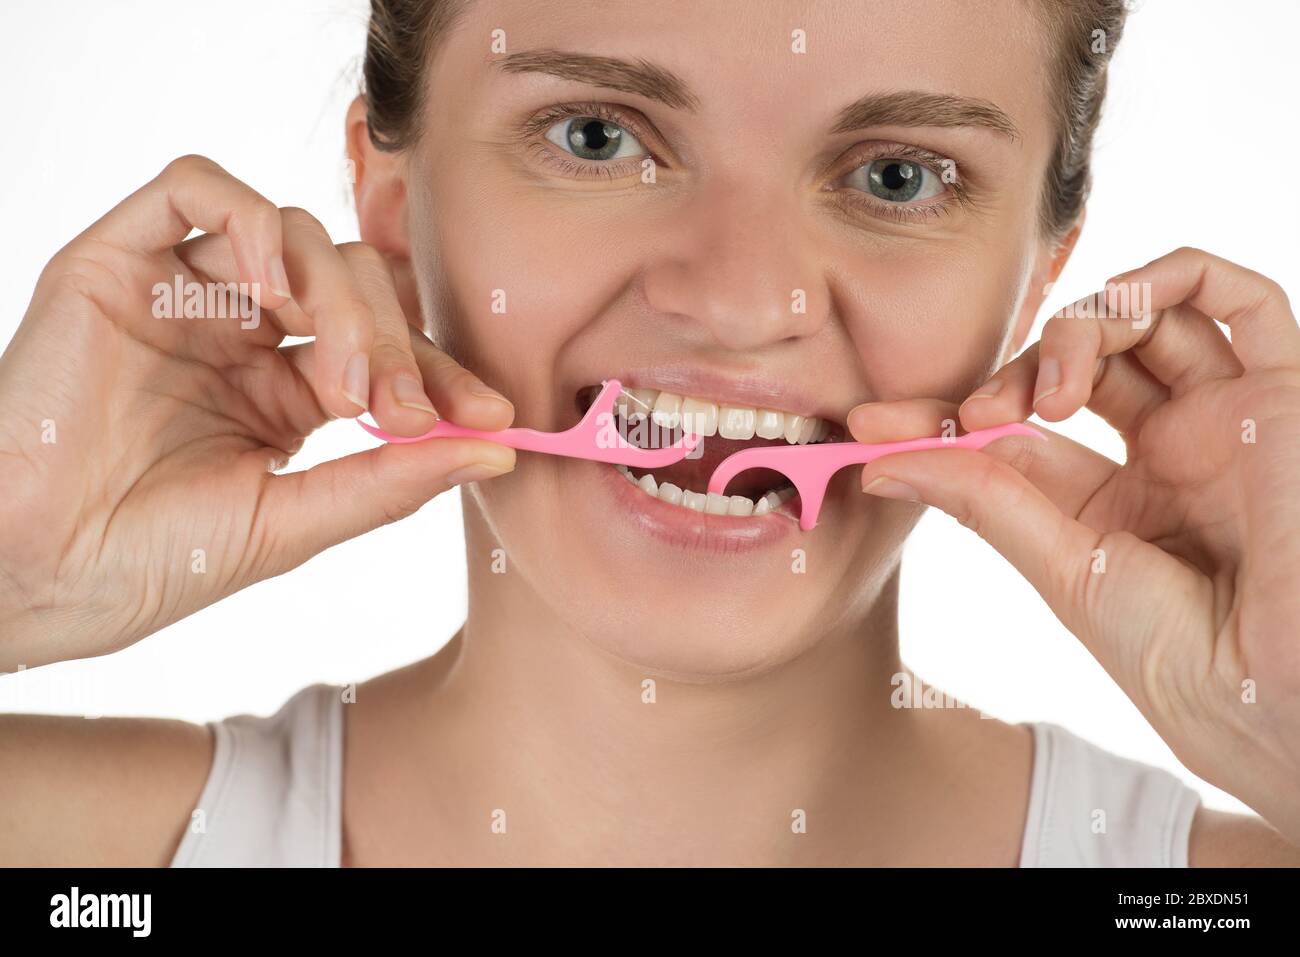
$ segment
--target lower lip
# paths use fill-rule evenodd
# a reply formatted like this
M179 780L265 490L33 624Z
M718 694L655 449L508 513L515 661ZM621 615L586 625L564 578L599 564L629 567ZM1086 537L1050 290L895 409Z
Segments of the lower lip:
M595 478L614 498L613 511L624 516L644 533L658 540L677 547L698 549L722 553L741 553L772 546L792 536L798 529L797 522L785 515L775 514L745 517L708 514L670 504L650 495L631 483L612 466L602 463L584 462L582 467L600 472Z

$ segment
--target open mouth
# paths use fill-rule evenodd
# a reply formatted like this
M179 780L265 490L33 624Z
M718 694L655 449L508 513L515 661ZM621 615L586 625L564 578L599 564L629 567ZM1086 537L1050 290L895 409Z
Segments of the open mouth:
M618 465L610 466L646 494L667 504L706 514L744 517L780 514L796 519L791 502L798 496L790 482L778 472L756 468L737 475L724 494L707 492L708 480L720 462L742 449L778 445L800 445L840 441L843 431L837 423L775 409L716 402L709 399L646 388L625 388L614 406L618 431L628 443L641 448L664 448L688 433L702 437L699 447L684 460L652 471ZM579 413L585 413L600 391L600 385L580 389L576 400Z

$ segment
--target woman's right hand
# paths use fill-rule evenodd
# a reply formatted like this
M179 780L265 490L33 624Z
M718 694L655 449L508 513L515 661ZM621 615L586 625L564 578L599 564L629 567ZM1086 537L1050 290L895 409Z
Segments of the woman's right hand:
M449 439L405 445L388 444L298 473L275 475L309 433L333 417L355 417L367 406L383 429L414 436L431 428L438 413L468 427L500 430L513 420L513 407L407 325L386 260L364 244L334 245L319 222L301 209L279 209L209 159L181 157L56 254L40 276L28 311L0 364L0 671L113 652L256 581L283 573L325 548L408 514L451 485L498 475L514 468L514 450L479 440ZM260 303L259 316L184 319L184 299L174 300L178 281L207 291L238 282ZM282 346L285 336L315 336L313 342Z

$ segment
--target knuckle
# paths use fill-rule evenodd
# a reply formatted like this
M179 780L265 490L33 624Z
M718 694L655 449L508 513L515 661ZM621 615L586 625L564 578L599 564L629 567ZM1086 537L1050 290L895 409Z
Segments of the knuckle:
M401 372L415 370L415 364L409 352L402 349L395 339L381 333L377 333L371 353L372 364L379 370L394 372Z
M350 260L370 267L387 265L384 258L375 247L367 243L359 241L354 241L341 244L338 247L341 253Z
M976 507L975 503L989 500L997 488L997 472L999 464L987 456L981 456L973 464L974 468L969 487L969 494L962 495L954 505L952 515L961 525L983 538L983 523L980 509Z
M980 524L977 515L967 500L962 500L954 509L953 517L959 524L975 533L982 538Z
M1271 301L1279 303L1285 307L1289 308L1290 304L1289 298L1287 293L1283 286L1278 282L1270 277L1261 274L1260 278L1263 285L1266 297Z
M1038 457L1043 454L1040 441L1032 438L1014 437L1009 450L1009 455L1005 461L1010 468L1023 475L1031 471Z
M79 240L75 240L59 251L47 264L38 278L38 284L47 287L56 296L70 296L97 302L102 290L121 290L121 282L115 269L102 259L102 252Z
M374 328L375 320L374 311L369 303L364 298L357 294L347 294L333 301L332 305L335 311L342 315L354 317L368 327Z
M161 172L159 178L166 179L186 178L204 174L216 173L225 171L213 160L200 154L185 154L174 159L167 164Z
M373 288L381 290L389 288L392 284L392 273L387 260L376 248L363 242L350 242L339 245L338 249L360 281Z
M233 212L228 232L237 238L247 235L271 233L280 225L280 212L273 203L261 196L254 196L246 206Z
M323 226L318 219L305 209L295 206L289 206L280 209L280 214L283 224L290 228L296 229L317 230L324 232Z
M404 497L384 502L381 507L382 524L390 524L400 521L413 515L421 508L423 503L408 497Z

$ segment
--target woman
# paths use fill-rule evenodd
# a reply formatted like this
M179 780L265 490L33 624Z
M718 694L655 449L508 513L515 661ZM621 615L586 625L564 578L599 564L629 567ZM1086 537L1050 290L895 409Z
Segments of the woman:
M0 799L19 816L0 836L5 862L157 864L1243 864L1300 862L1300 670L1294 632L1300 510L1288 483L1300 452L1300 333L1284 294L1271 280L1197 250L1181 249L1113 280L1102 306L1064 312L1021 352L1036 311L1079 236L1108 58L1123 30L1119 0L909 4L906 16L863 15L861 4L817 5L793 23L781 3L373 2L365 87L345 121L363 244L334 245L307 211L278 208L206 158L182 157L53 258L0 365L0 398L11 415L0 460L7 536L1 553L4 669L111 652L459 485L464 499L471 600L464 629L437 655L352 689L306 688L269 721L238 717L209 729L169 722L5 718ZM1120 685L1188 768L1256 809L1260 818L1210 812L1168 774L1111 756L1051 725L1008 725L960 708L907 708L912 678L899 660L896 606L901 545L927 503L956 516L1010 559ZM700 422L706 457L646 476L459 439L383 447L297 474L273 474L321 423L367 411L390 433L422 435L439 415L470 427L564 429L578 420L591 387L614 375L634 390L624 410ZM1123 467L1061 437L889 457L836 476L815 530L800 533L770 474L742 476L724 515L696 508L710 464L738 446L848 435L866 443L1069 415L1087 405L1125 436ZM263 321L190 324L155 319L159 295L176 280L248 284Z

